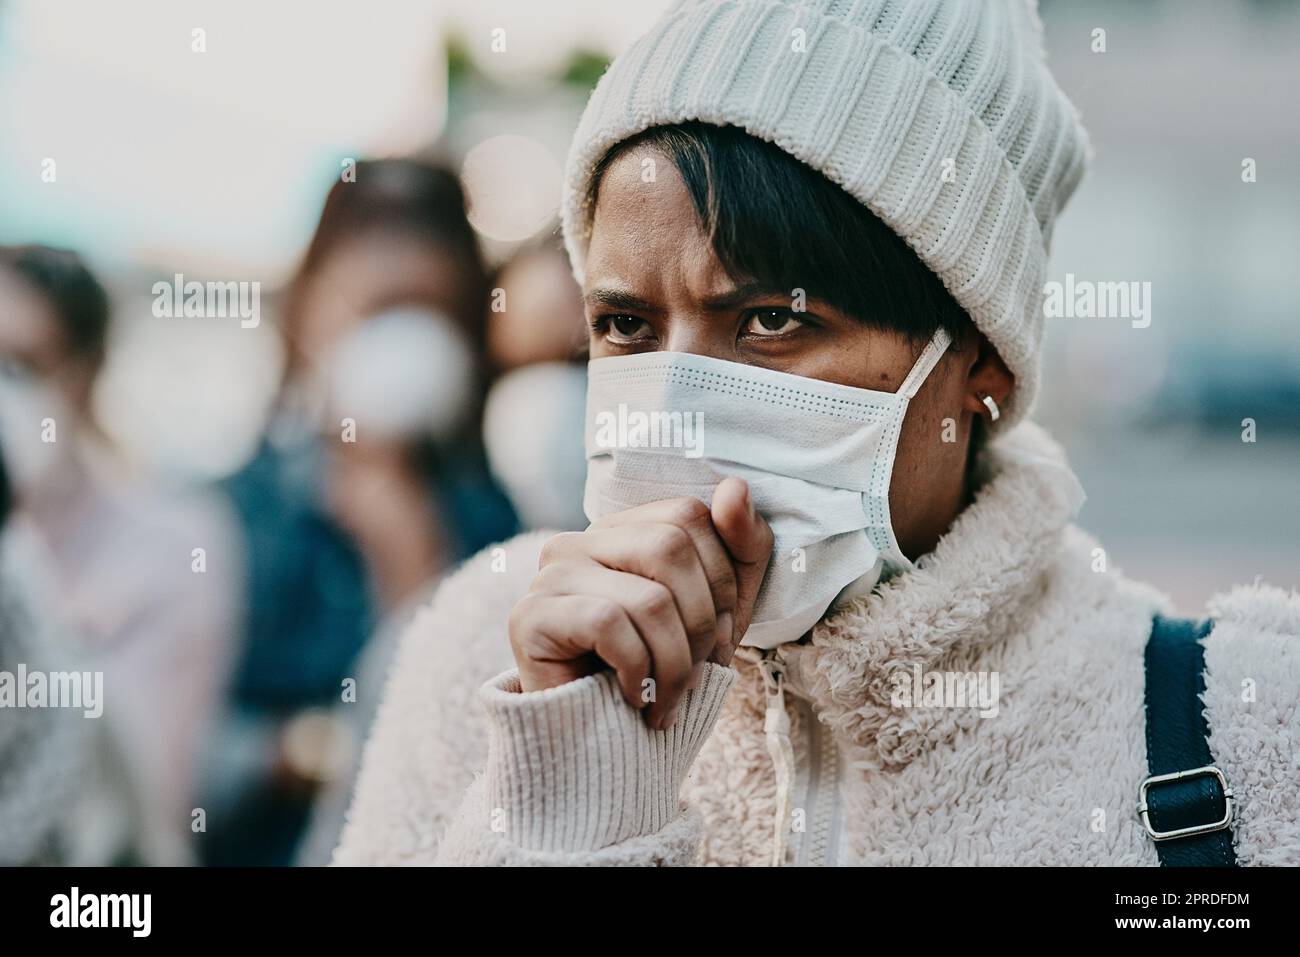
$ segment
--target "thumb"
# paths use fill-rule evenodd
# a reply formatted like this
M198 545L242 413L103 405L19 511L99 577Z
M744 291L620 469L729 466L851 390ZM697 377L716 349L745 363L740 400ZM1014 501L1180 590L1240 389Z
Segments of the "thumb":
M747 482L730 476L717 486L712 499L711 516L716 531L731 555L737 575L737 606L734 616L732 641L724 663L728 662L751 620L755 601L772 555L773 535L768 523L755 510Z

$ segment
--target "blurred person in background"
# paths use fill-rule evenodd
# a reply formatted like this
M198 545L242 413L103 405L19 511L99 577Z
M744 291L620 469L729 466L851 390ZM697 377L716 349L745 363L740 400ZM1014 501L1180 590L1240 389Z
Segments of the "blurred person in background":
M0 709L0 866L53 865L74 862L68 834L71 814L86 783L91 738L82 712L55 708ZM66 665L69 649L56 647L51 616L37 614L31 546L8 520L14 503L3 448L0 443L0 674L15 675L21 665L30 671L47 670L54 664Z
M582 440L586 387L586 332L581 295L559 240L551 239L517 252L498 272L487 315L487 352L497 377L489 390L484 413L484 442L492 473L509 495L524 528L581 529L587 525L581 504L587 464Z
M200 746L212 720L223 679L236 600L231 518L220 502L170 490L130 472L92 413L94 386L107 352L111 306L104 289L75 253L39 246L0 247L0 444L4 445L13 490L14 520L30 530L29 564L44 563L48 573L48 602L57 620L76 638L86 667L103 672L106 700L99 748L107 788L82 817L100 822L82 831L78 857L86 862L186 863L193 858L190 837Z
M510 535L517 527L512 509L487 472L480 435L483 392L483 311L488 279L456 175L413 158L360 161L353 177L335 183L326 198L317 229L286 293L283 326L289 357L281 393L255 458L224 484L242 518L249 546L245 638L211 772L214 813L203 854L208 863L277 864L293 861L310 820L311 834L296 859L312 863L318 843L324 858L338 831L351 782L350 742L364 733L379 695L393 634L445 572L461 558Z

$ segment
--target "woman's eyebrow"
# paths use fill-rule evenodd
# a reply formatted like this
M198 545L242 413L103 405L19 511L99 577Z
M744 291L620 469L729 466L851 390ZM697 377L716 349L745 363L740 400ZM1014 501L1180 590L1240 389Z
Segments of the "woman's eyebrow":
M658 311L656 307L649 302L623 290L604 288L596 288L586 293L584 299L590 306L600 306L604 308L626 310L638 312L651 312Z
M790 296L772 284L750 279L739 284L732 289L705 298L700 302L707 310L716 311L731 309L756 299L776 296L789 299Z
M707 311L722 311L734 308L754 299L776 296L788 299L788 294L769 283L754 281L745 281L735 287L701 299L701 304ZM584 298L588 305L637 312L659 312L659 308L652 303L624 290L613 288L595 288L585 294Z

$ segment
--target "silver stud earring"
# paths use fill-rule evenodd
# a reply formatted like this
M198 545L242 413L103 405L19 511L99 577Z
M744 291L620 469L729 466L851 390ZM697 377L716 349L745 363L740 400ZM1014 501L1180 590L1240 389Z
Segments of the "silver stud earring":
M988 395L984 395L981 400L990 413L990 421L995 422L999 419L1000 415L999 409L994 399Z

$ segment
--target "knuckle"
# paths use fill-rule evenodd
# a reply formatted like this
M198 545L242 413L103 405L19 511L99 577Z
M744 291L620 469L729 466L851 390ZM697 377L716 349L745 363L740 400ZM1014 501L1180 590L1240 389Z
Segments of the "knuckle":
M594 633L602 635L609 635L618 631L623 619L623 610L613 602L602 598L593 598L586 604L586 627Z
M532 622L536 604L536 596L531 594L525 594L512 608L507 620L507 633L511 647L517 651L524 651L528 643L528 639L532 632Z
M539 570L555 563L567 555L572 546L574 536L582 533L570 532L562 532L548 539L543 545L539 554Z
M728 563L710 578L710 587L719 611L733 610L738 601L739 588L734 568Z
M665 586L659 583L647 581L635 599L638 609L650 617L657 618L667 615L676 608L671 591Z
M650 546L653 552L666 558L679 561L686 555L688 549L693 549L693 544L689 534L677 525L662 525L655 530Z
M687 496L672 500L672 506L669 512L672 523L681 526L688 526L699 522L709 517L710 513L709 507L699 499Z
M652 657L647 647L643 644L638 643L634 649L629 645L628 656L628 666L632 674L641 677L648 676L652 669Z
M693 639L693 644L699 648L693 647L693 651L698 650L707 650L706 643L712 640L716 626L717 617L712 607L705 609L701 609L687 624L688 635Z
M531 588L535 592L549 592L554 590L564 573L565 565L557 561L541 566L534 577Z

